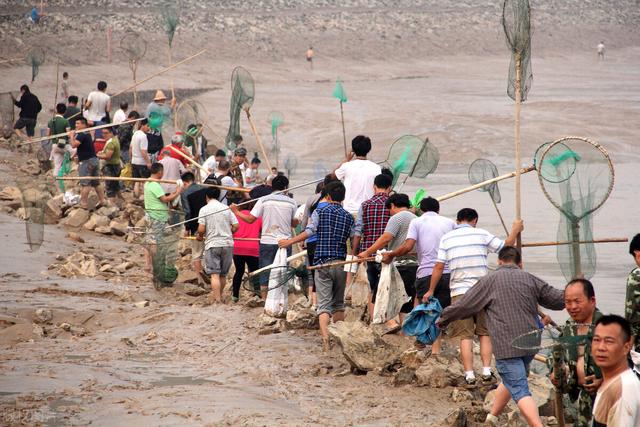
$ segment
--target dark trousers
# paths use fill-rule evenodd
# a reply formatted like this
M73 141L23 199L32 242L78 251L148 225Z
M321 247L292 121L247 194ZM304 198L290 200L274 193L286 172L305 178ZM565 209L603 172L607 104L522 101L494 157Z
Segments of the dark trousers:
M233 277L232 284L232 293L233 297L239 298L239 294L240 288L244 274L245 270L245 264L248 268L248 272L252 272L258 269L259 259L258 257L247 256L243 255L233 255L233 261L235 268L235 273ZM259 292L261 287L256 283L254 286L254 291Z

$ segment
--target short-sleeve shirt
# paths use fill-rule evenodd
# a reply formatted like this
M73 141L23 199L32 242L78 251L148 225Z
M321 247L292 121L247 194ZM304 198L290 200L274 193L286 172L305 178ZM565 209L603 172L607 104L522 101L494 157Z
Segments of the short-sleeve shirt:
M165 195L165 193L159 182L146 182L144 186L144 205L149 217L157 221L166 222L168 219L168 205L159 199Z
M91 103L90 107L84 112L84 116L91 121L101 121L105 117L106 113L106 108L108 103L110 99L110 96L103 92L99 91L92 91L88 96L87 101Z
M252 217L262 218L263 223L260 243L265 244L277 244L278 240L291 238L291 224L295 216L297 206L294 200L287 196L280 194L271 194L258 200L251 212Z
M111 165L120 165L120 144L118 138L115 136L108 140L104 147L103 151L105 152L109 150L113 150L113 152L110 159L106 160L105 163Z
M233 238L233 233L231 227L234 224L238 224L238 220L228 207L217 200L213 199L208 202L205 206L200 209L199 214L198 224L205 225L205 250L218 247L233 247L234 243Z
M166 156L157 162L163 165L163 173L162 180L178 180L181 176L186 170L183 165L180 161L174 158ZM176 189L176 184L162 183L161 186L166 193L173 193Z
M498 252L504 245L504 241L494 236L486 230L473 227L468 224L461 224L441 238L439 246L437 261L448 264L451 271L450 288L452 297L465 294L479 279L488 273L488 252Z
M441 216L435 212L425 212L421 217L412 220L406 238L416 241L416 249L419 265L416 276L420 279L431 275L436 262L441 238L447 233L451 231L455 228L455 222L447 217ZM450 273L447 263L446 263L443 273Z
M142 155L142 150L148 151L148 143L147 136L142 130L138 130L132 135L131 146L132 154L131 163L134 165L146 165L146 161Z
M394 250L401 246L406 240L410 224L417 216L407 209L406 211L401 211L390 217L385 228L384 232L390 234L394 237L389 243L387 247L388 250ZM403 259L397 262L404 265L417 265L416 257L409 256L411 257L403 257Z
M118 109L115 113L113 118L112 123L117 125L127 120L126 114L122 109Z
M93 145L93 141L89 133L79 133L74 137L81 143L77 148L77 156L79 161L84 161L96 157L95 150Z
M64 113L63 117L68 120L71 129L75 129L75 125L76 121L80 116L80 110L78 107L72 106L68 106L65 113Z
M346 191L343 206L345 210L354 215L357 214L361 204L365 201L371 198L374 194L373 184L375 177L381 173L381 167L372 161L359 159L354 159L341 165L335 172L336 177L344 183Z
M619 375L606 385L598 390L593 409L593 427L635 427L640 425L640 381L632 370L628 369Z
M70 126L68 120L63 117L64 116L59 115L55 115L54 118L50 119L48 123L48 128L51 132L51 135L57 135L55 134L65 133ZM65 143L68 139L65 135L65 137L56 138L52 139L52 143L55 144L59 142Z

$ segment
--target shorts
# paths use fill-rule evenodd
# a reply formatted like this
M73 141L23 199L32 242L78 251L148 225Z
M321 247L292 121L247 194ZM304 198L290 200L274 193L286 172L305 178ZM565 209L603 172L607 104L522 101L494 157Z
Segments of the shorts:
M140 165L132 164L132 177L135 178L149 178L150 176L150 171L147 167L146 165Z
M441 278L437 284L433 295L440 303L443 309L451 305L451 298L449 285L450 277L450 272L442 275ZM420 302L429 289L431 280L431 275L421 278L417 278L415 283L416 295Z
M375 303L376 297L379 281L381 269L381 264L374 262L367 262L366 264L367 266L366 271L369 284L370 291L372 295L371 300L371 304Z
M83 176L98 177L98 168L99 162L96 157L92 157L92 158L79 162L78 172L79 176ZM86 180L80 180L80 186L88 186L97 187L99 184L99 180L88 179Z
M533 356L523 356L514 358L500 359L496 360L496 368L502 380L502 382L509 392L516 403L523 398L531 395L528 385L527 377L528 377L530 364L533 359Z
M409 301L404 304L401 308L400 312L405 314L410 313L413 309L416 292L415 289L416 274L418 266L417 265L413 266L406 266L399 265L397 269L403 281L405 289L406 294L410 297Z
M202 258L204 251L204 242L202 241L197 240L193 239L195 240L188 240L189 244L187 245L190 247L191 251L191 260L194 261L200 260Z
M227 247L215 247L204 250L204 269L207 274L218 274L224 276L228 273L233 261L233 249L232 245Z
M336 266L317 270L315 282L316 282L317 304L317 314L326 313L332 314L336 312L345 310L344 298L346 281L346 273L343 266Z
M450 325L447 330L447 334L452 338L473 339L474 335L481 336L489 336L486 320L486 311L483 309L471 317L454 321ZM459 295L451 298L451 303L455 305L455 302L463 297L463 295Z
M33 137L35 134L36 119L28 118L24 118L20 117L16 122L14 126L14 129L20 130L21 129L26 128L26 132L29 137Z
M116 197L120 190L120 182L116 181L105 181L106 193L107 197ZM102 170L104 176L113 177L119 177L121 169L119 163L118 165L112 164L105 164Z
M275 258L276 254L279 249L278 244L267 244L259 243L259 267L262 268L268 266L272 264ZM269 282L270 270L260 273L260 286L267 287ZM290 246L287 250L287 253L290 257L291 251Z

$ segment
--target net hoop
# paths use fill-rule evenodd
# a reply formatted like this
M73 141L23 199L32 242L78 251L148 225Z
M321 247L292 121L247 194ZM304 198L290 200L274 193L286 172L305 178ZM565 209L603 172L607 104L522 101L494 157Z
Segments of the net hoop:
M606 195L603 199L592 208L584 213L580 217L572 218L573 220L578 221L600 208L606 201L609 197L613 189L615 182L615 173L613 164L607 151L601 144L585 137L573 136L565 136L550 143L543 152L540 158L540 167L537 167L538 177L539 182L544 195L551 203L555 207L566 216L568 216L560 205L550 195L545 187L545 181L547 181L542 175L541 171L545 158L552 148L569 140L579 140L592 145L594 147L599 150L606 160L611 176L610 184L607 190Z

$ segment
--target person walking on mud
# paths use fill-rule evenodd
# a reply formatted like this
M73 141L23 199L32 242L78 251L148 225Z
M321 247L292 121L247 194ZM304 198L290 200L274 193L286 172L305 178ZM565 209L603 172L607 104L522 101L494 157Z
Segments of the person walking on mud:
M14 129L20 137L25 138L25 134L21 131L26 128L26 138L33 137L35 134L35 129L37 121L37 115L42 110L42 106L37 96L32 93L27 85L22 85L20 88L21 95L19 100L16 100L12 93L11 95L13 102L20 110L19 117L14 126Z

